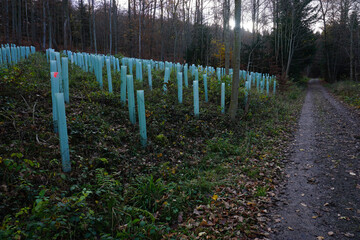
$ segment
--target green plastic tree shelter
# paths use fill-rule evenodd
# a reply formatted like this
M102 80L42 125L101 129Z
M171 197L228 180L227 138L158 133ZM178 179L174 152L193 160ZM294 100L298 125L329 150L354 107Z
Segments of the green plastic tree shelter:
M54 132L57 133L58 133L58 118L56 101L55 96L56 93L59 93L59 76L58 72L51 72L51 87L52 105L53 120ZM50 60L53 61L55 60Z
M224 114L225 112L225 83L222 83L221 86L221 113Z
M62 168L64 172L70 172L71 170L70 156L69 152L68 137L66 120L65 107L64 98L64 94L62 93L55 93L57 109L58 119L59 136L60 142L60 149L62 161Z
M127 85L128 99L128 103L129 117L130 121L132 124L136 124L136 120L135 103L134 91L133 76L131 75L127 75Z
M110 60L109 58L107 59L106 60L107 75L108 81L108 87L109 93L110 93L114 92L112 90L112 84L111 71Z
M62 57L62 76L63 80L64 98L66 103L69 103L69 83L68 66L68 58L66 57Z
M152 79L151 66L152 65L148 64L148 79L149 89L152 90Z
M197 119L199 116L199 96L198 81L193 81L193 90L194 106L194 115Z
M141 145L146 148L147 142L146 121L145 106L144 94L144 90L137 90L137 97L138 115L139 121L140 139Z
M126 90L127 76L126 78L127 74L127 66L123 65L122 67L121 65L121 77L120 94L120 100L123 105L125 105L126 101Z
M177 79L178 95L178 102L181 104L183 100L183 89L182 74L183 73L179 72L177 74Z

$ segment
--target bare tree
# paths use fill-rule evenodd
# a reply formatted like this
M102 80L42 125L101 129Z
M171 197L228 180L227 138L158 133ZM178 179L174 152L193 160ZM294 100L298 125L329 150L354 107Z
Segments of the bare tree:
M18 40L18 44L21 44L22 38L22 23L21 14L22 10L21 12L21 7L22 5L21 0L18 0L18 13L17 11L18 22L17 20L18 26L17 34Z
M64 44L64 48L67 49L67 31L68 19L67 14L68 16L68 0L63 0L63 4L64 16L63 30L63 34L64 40L63 38Z
M111 19L112 15L112 4L111 0L109 2L109 53L111 56L112 48L112 23Z
M32 43L34 43L36 38L36 31L35 33L36 28L34 22L35 24L35 4L33 0L30 0L31 17L31 35Z
M43 48L45 51L46 47L46 2L47 1L43 0L43 5L42 3L43 7Z
M28 4L27 0L25 0L24 4L25 6L25 17L26 29L27 41L29 41L29 29L28 24L29 26L28 21L29 23L28 16Z
M224 33L224 37L225 53L225 67L226 75L229 75L230 57L230 34L229 26L230 12L230 0L224 0L223 9L223 13L224 25L223 29Z
M93 27L93 34L94 46L95 52L97 55L97 49L96 36L96 32L95 17L95 13L94 0L92 0L92 17L93 25L92 23Z
M8 0L3 0L4 4L4 16L5 20L3 21L5 21L4 28L4 33L6 41L9 42L9 28L10 30L9 21L9 11Z
M141 21L141 9L142 5L141 0L139 0L139 14L138 18L139 22L139 26L138 41L138 45L139 52L138 54L140 60L141 57L141 39L142 29L141 24L142 26Z
M15 0L11 0L12 12L12 39L15 39L16 29L18 29L14 26L16 26L16 9Z
M235 35L234 42L234 50L235 62L233 72L234 70L233 77L232 85L231 98L229 112L231 118L234 122L236 116L238 105L239 86L240 82L240 77L239 73L240 67L240 62L241 40L240 32L241 14L241 0L235 0L235 27L234 31Z
M164 18L163 20L164 16L163 17L164 9L164 0L160 0L160 8L161 12L160 17L160 30L161 46L161 54L160 58L162 62L164 59L164 25L163 27L164 23Z
M115 40L114 38L115 42L115 54L117 54L118 46L118 12L116 0L113 0L113 7L114 23L114 30L115 32L114 31Z
M47 12L49 17L49 25L48 23L49 29L49 48L52 48L52 15L50 11L49 2L50 1L47 1L46 8L47 8Z

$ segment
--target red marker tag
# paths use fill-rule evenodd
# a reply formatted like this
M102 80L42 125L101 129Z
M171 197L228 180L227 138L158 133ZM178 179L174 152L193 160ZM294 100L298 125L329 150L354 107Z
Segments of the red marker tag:
M54 72L54 77L56 78L58 74L58 72Z

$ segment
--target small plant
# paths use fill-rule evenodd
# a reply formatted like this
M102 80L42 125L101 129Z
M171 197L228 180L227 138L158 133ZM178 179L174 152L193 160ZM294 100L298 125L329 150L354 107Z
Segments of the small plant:
M258 186L256 190L256 194L254 194L258 197L265 197L267 195L268 187L266 186Z
M215 138L217 139L208 140L207 143L207 147L209 150L210 151L214 152L218 152L226 156L232 155L236 155L240 154L240 151L238 146L231 144L229 138Z
M162 203L164 195L167 189L167 187L164 183L161 178L155 180L153 176L152 175L145 177L141 177L137 179L134 185L134 191L133 195L132 200L135 206L145 209L152 212L156 212L158 210Z

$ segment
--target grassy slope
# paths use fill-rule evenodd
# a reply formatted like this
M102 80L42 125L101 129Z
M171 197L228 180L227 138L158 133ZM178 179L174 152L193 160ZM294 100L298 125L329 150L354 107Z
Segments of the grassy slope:
M66 108L72 169L70 174L62 174L58 137L52 131L52 119L49 68L44 55L38 54L14 67L0 72L0 127L0 176L1 182L0 203L0 238L29 239L95 239L119 239L140 238L144 239L209 237L214 239L223 238L251 238L260 235L260 230L264 223L261 216L266 209L280 172L279 163L281 152L289 138L303 99L303 91L293 86L288 91L273 98L252 94L249 114L234 123L220 113L220 86L216 80L209 83L209 103L200 102L200 119L195 119L192 114L192 87L184 90L184 101L182 105L177 104L177 86L170 83L168 95L162 93L162 71L153 74L153 92L148 91L146 86L136 83L135 89L145 89L149 146L144 149L140 147L138 129L129 122L127 108L119 103L119 74L113 74L114 95L110 95L104 90L99 90L94 75L82 72L77 66L69 70L71 102ZM228 85L226 102L229 103L230 86ZM204 99L203 91L199 98Z
M327 85L327 86L334 94L338 96L344 101L348 104L356 108L360 108L360 82L348 81L341 81L339 82Z

